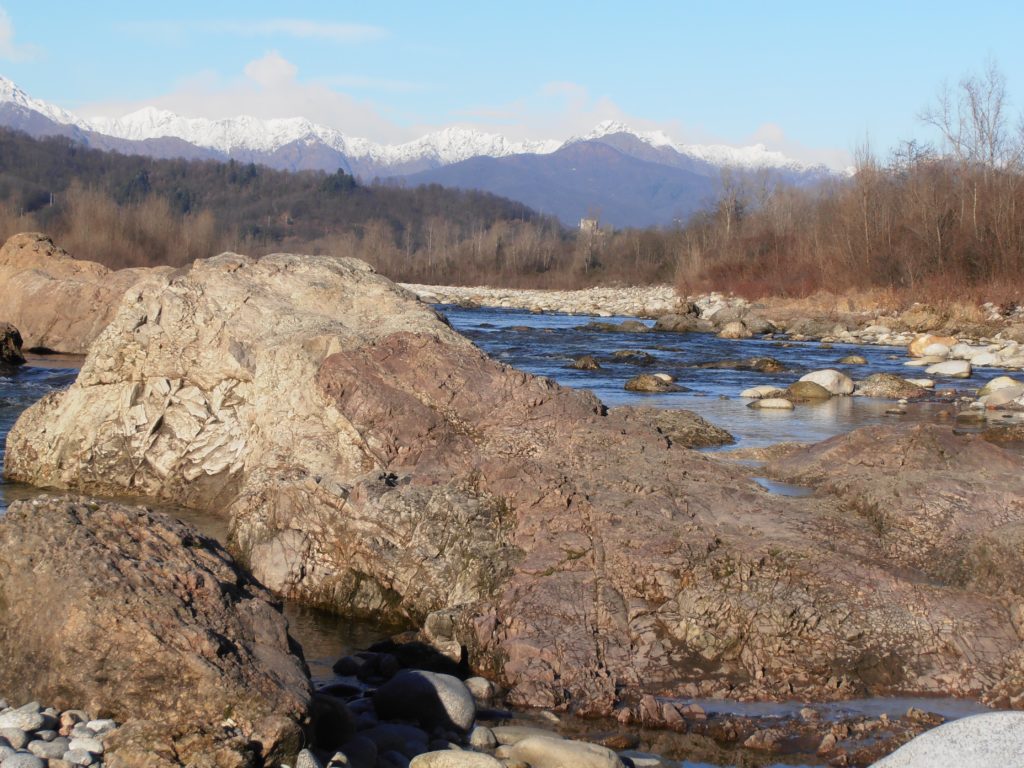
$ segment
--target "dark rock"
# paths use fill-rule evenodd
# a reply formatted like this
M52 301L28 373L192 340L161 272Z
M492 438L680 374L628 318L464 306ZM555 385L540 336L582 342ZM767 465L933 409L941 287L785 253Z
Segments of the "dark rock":
M928 390L897 375L884 373L876 373L857 383L855 394L860 396L896 399L925 397L930 394Z
M637 320L627 320L620 323L615 323L599 321L592 321L580 327L581 330L585 330L612 333L646 333L651 332L651 328L641 321Z
M833 395L824 387L817 383L810 381L798 381L791 384L787 387L785 397L790 400L796 402L816 400L829 400Z
M402 670L373 694L373 703L379 717L383 719L400 719L416 721L428 729L439 728L467 732L472 727L476 712L475 703L471 694L462 681L453 676L417 670Z
M624 387L627 391L643 393L660 393L679 392L688 391L685 387L651 374L640 374L627 381Z
M642 350L618 350L612 354L612 361L618 363L622 363L646 367L655 363L657 359L652 355Z
M0 592L0 689L19 699L36 697L64 708L78 705L127 723L108 737L109 752L129 764L157 751L177 750L179 760L220 755L226 765L259 757L272 760L293 756L300 745L311 694L299 649L287 635L287 623L265 589L239 570L219 544L162 514L116 504L42 497L33 501L13 503L0 523ZM220 722L230 716L244 737L238 744L226 740ZM131 738L140 729L146 733L144 744ZM40 606L61 607L41 612Z
M663 332L686 333L710 333L715 329L713 324L693 314L681 314L675 313L661 316L657 319L653 328L654 331Z
M601 367L595 358L590 355L585 355L575 359L569 367L579 370L599 370Z
M20 333L16 327L9 323L0 322L0 366L6 365L11 366L20 365L25 363L25 359L22 353L22 338Z
M697 364L693 367L705 369L721 369L748 370L766 373L778 373L786 370L785 365L776 359L768 357L752 357L748 358L713 361Z

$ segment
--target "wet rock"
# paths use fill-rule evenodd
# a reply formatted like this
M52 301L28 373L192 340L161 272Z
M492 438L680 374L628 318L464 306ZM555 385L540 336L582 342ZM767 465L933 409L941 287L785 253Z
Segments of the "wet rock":
M655 363L656 359L653 355L641 350L620 350L613 353L611 360L617 363L623 363L641 366L649 366Z
M818 318L799 318L787 324L785 330L789 335L815 339L831 335L835 325L834 321Z
M778 750L782 741L785 737L785 733L781 729L773 728L760 729L756 731L744 741L743 746L749 749L773 752Z
M827 400L832 397L832 393L819 383L814 381L800 380L788 386L786 390L786 398L795 401L810 401Z
M25 350L44 349L59 352L83 354L112 318L125 291L150 270L134 269L112 271L97 263L75 259L44 234L24 233L10 237L0 250L0 303L7 321L14 324L20 330ZM165 273L171 268L158 268Z
M287 633L286 622L264 589L238 569L221 546L162 514L123 505L41 497L33 501L13 503L0 523L0 629L0 689L22 699L35 694L62 707L85 704L90 710L107 712L128 723L110 735L110 750L128 762L158 749L177 748L181 756L248 754L250 741L267 756L295 754L309 703L309 685L303 663ZM246 737L241 744L226 744L220 723L227 716ZM130 742L130 732L142 722L149 722L145 746ZM103 751L97 739L75 738L69 748ZM37 714L22 725L42 724L47 715ZM39 605L60 606L60 610L39 612Z
M643 322L638 320L627 320L620 323L616 323L593 321L581 326L581 330L586 330L610 333L649 333L653 329Z
M854 389L854 384L852 379L841 372L833 369L824 369L809 373L801 377L800 382L812 382L817 384L825 389L832 395L848 395L852 393Z
M570 367L579 370L598 370L602 367L592 355L585 355L574 359L574 360Z
M708 333L714 330L713 324L694 315L673 313L675 314L664 315L658 318L653 328L654 331L663 332L688 333Z
M860 396L893 399L905 398L909 399L922 397L928 394L928 390L919 384L893 374L876 373L857 383L854 394Z
M751 338L753 334L742 321L737 320L725 324L719 332L718 337L724 339L744 339Z
M667 381L659 376L650 374L641 374L628 380L624 386L625 390L634 392L645 393L657 393L680 392L687 391L685 387L678 385L671 381Z
M0 366L14 366L24 364L25 359L22 353L23 340L21 334L14 325L4 322L0 322Z
M695 367L705 369L723 369L748 370L766 373L776 373L786 370L784 364L774 358L766 357L752 357L733 360L714 361L696 364Z
M673 446L689 448L698 448L725 445L735 442L731 434L707 421L692 411L677 409L667 409L625 406L621 406L613 410L629 419L636 419L651 426L668 439Z
M852 354L843 357L839 361L840 364L849 365L863 365L867 364L867 360L864 356L857 354Z
M464 683L453 676L417 670L402 670L373 694L374 708L381 719L404 719L416 721L428 728L442 727L467 732L472 727L476 712L474 699Z
M921 734L888 756L873 764L873 768L961 768L983 768L1018 765L1024 752L1024 712L996 712L967 717L950 722Z

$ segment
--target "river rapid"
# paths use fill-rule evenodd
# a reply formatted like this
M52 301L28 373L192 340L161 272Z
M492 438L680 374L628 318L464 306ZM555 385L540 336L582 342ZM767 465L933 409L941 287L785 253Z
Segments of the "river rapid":
M496 308L467 309L454 306L440 306L452 326L497 359L528 372L552 378L565 386L590 390L609 406L629 404L692 410L734 435L737 447L758 448L785 441L813 442L860 427L897 418L906 421L934 421L950 402L912 404L905 415L891 416L892 401L840 396L819 404L798 406L793 412L750 409L738 393L749 387L770 383L784 387L812 369L835 368L858 380L878 371L913 377L921 370L902 366L908 360L904 348L766 340L724 340L709 334L609 333L584 328L593 318ZM286 608L292 631L302 645L315 683L324 684L335 681L331 666L339 657L387 636L386 628L349 620L287 602ZM0 371L0 463L7 434L21 412L41 397L72 384L82 363L82 357L29 355L26 366ZM873 699L814 706L825 719L855 714L900 716L912 705L953 718L987 710L977 703L944 699ZM705 710L771 718L791 717L806 703L758 704L700 701ZM666 372L691 391L665 394L640 394L624 391L625 381L639 373ZM774 357L787 369L777 374L697 367L702 363L748 357ZM224 542L228 527L223 519L164 504L153 504ZM0 515L11 501L40 494L41 490L0 480ZM974 390L999 371L982 376L937 382L940 389ZM643 351L655 359L645 367L613 359L615 351ZM590 371L570 368L573 359L590 354L600 361L601 369ZM594 726L564 719L561 731L592 734ZM849 354L863 355L866 365L843 366L837 361ZM783 764L821 765L811 754ZM707 764L685 761L674 765L696 768ZM599 318L606 323L634 318ZM745 764L768 765L764 758ZM550 728L552 723L542 719L534 721ZM775 488L780 492L800 492L796 489ZM524 714L522 720L531 721L533 714Z

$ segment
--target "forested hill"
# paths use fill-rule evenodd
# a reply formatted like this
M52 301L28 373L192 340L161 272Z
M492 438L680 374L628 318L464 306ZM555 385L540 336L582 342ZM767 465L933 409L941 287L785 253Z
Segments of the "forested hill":
M116 266L181 263L231 247L258 254L300 246L313 251L372 238L410 255L429 247L440 237L451 243L480 237L495 226L528 226L554 233L560 226L521 204L487 193L449 189L434 185L407 189L396 185L360 184L347 174L309 171L291 172L237 162L161 160L89 149L64 138L35 139L16 131L0 130L0 237L18 230L37 229L52 234L75 255Z

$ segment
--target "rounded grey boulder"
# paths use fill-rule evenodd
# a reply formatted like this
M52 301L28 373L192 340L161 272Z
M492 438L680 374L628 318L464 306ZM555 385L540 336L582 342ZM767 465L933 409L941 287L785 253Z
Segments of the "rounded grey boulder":
M416 721L429 728L439 727L452 728L465 732L472 727L476 713L475 702L469 690L461 680L449 675L417 670L402 670L375 692L372 701L379 717L383 719L407 719Z

